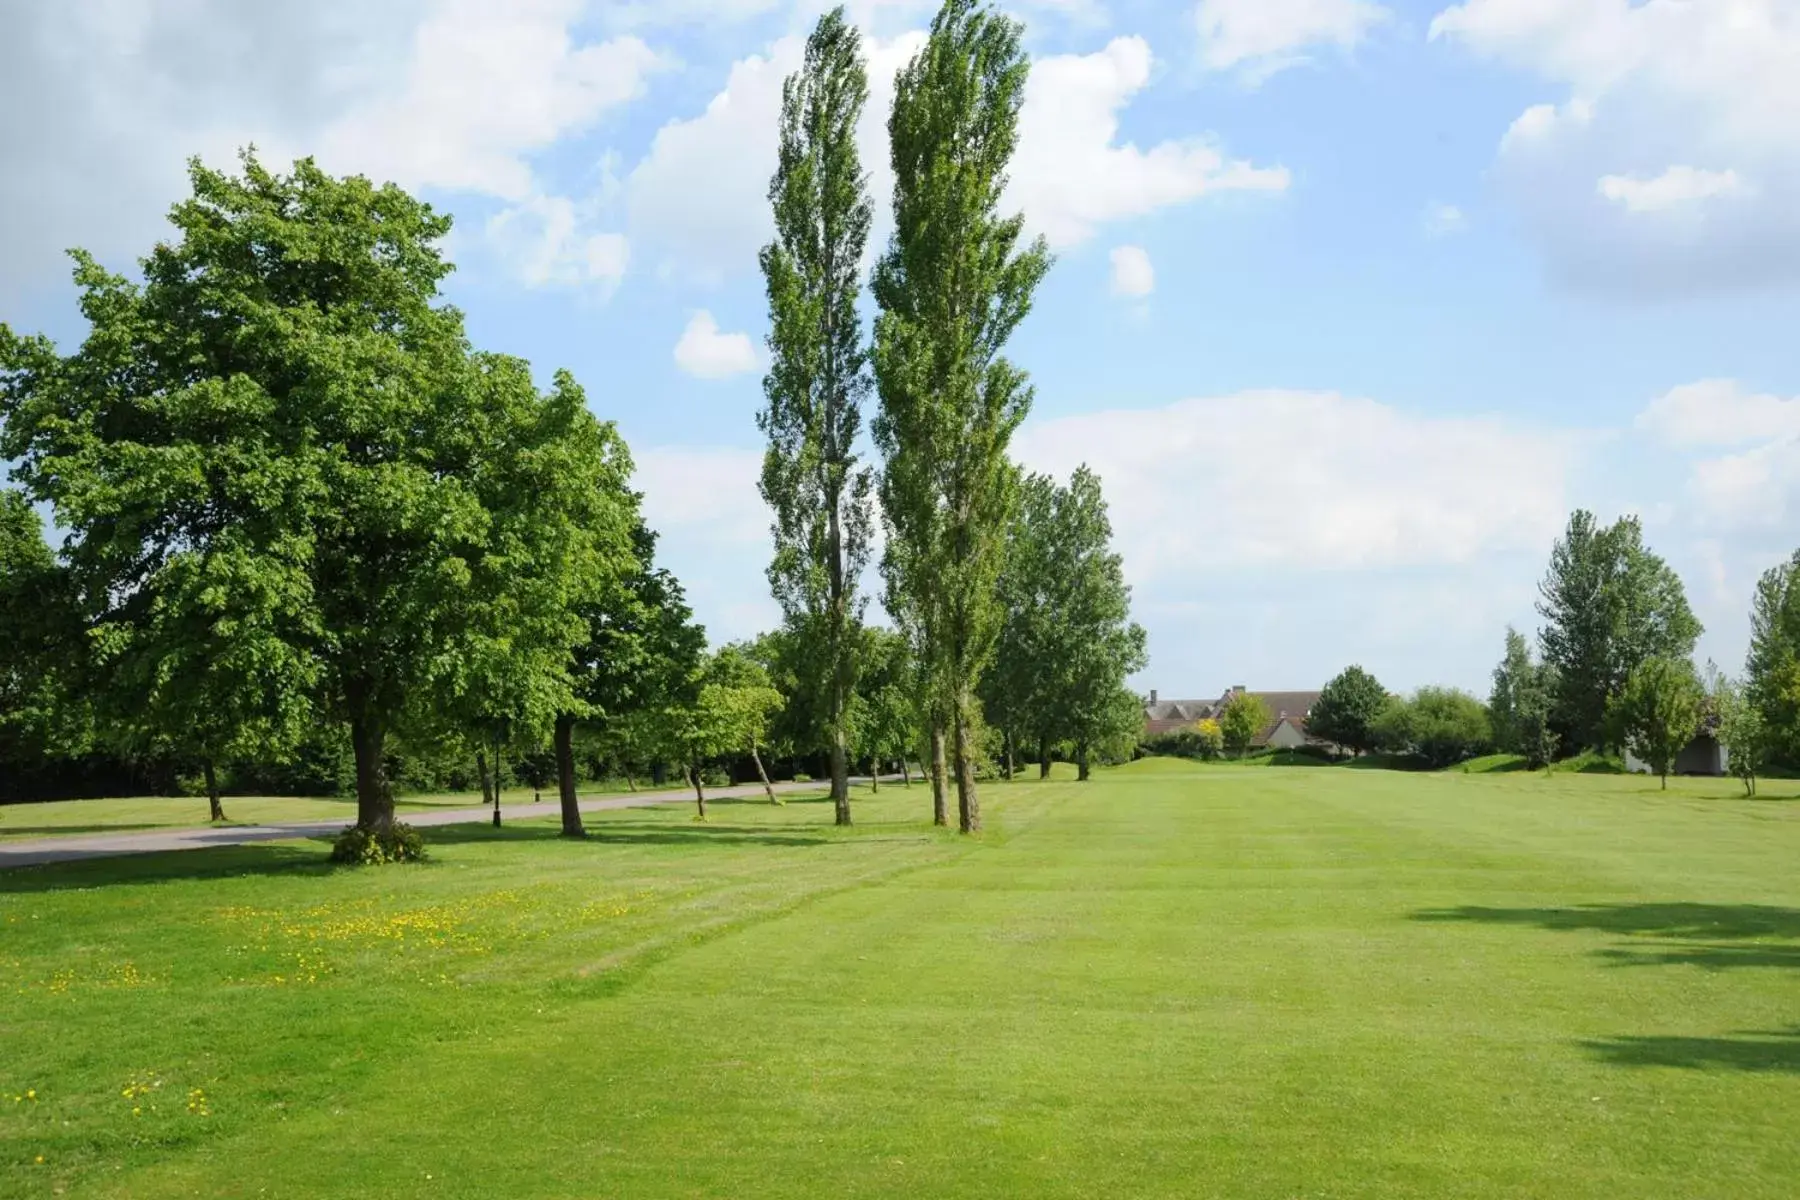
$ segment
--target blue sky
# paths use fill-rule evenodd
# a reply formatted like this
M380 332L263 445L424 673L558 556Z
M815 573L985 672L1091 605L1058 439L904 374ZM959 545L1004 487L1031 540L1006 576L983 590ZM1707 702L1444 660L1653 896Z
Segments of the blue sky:
M1011 352L1037 383L1037 404L1016 448L1028 466L1063 473L1086 460L1104 478L1153 660L1140 682L1168 694L1214 695L1228 683L1309 688L1356 660L1396 688L1442 681L1483 691L1508 621L1530 629L1535 582L1570 506L1643 514L1650 542L1679 568L1709 632L1700 649L1731 669L1742 661L1753 580L1800 538L1800 0L1392 0L1016 0L1036 65L1010 197L1059 258ZM455 215L453 297L479 344L573 371L633 444L652 521L715 638L747 636L776 619L762 580L767 524L754 490L764 310L754 251L765 238L776 97L818 5L777 0L319 2L244 6L225 0L75 0L0 10L0 108L33 115L0 131L0 320L73 340L80 332L60 248L82 244L123 270L159 235L189 153L221 161L252 140L274 161L314 153L328 168L401 181ZM849 7L866 32L874 92L864 163L886 189L880 121L894 70L916 46L931 5L878 0Z

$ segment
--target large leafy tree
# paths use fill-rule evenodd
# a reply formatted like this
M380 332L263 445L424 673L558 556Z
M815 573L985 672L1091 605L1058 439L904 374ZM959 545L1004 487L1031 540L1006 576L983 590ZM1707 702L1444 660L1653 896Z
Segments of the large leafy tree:
M492 663L544 674L531 685L547 694L566 689L566 671L548 647L576 631L565 603L582 590L591 555L561 556L579 540L566 523L506 492L555 439L557 416L579 423L566 380L550 400L530 392L522 363L470 353L459 312L439 301L449 220L396 187L331 177L306 159L278 176L247 154L238 176L191 164L192 195L170 213L177 236L144 259L141 287L75 256L90 333L78 352L62 358L46 340L0 333L5 431L0 452L20 459L17 475L70 532L66 559L89 613L96 650L166 732L210 712L224 715L205 740L224 748L233 736L273 741L311 711L346 723L355 759L359 827L379 834L394 823L383 757L390 733L458 719L457 697L499 675Z
M1111 549L1111 525L1099 477L1083 465L1073 473L1066 488L1045 475L1025 475L1007 538L1005 563L996 589L1004 612L995 664L984 678L981 693L986 716L1005 733L1009 765L1014 743L1021 735L1033 744L1042 775L1048 775L1051 747L1058 742L1072 742L1077 764L1085 764L1092 748L1118 738L1126 678L1146 665L1145 634L1130 618L1130 590L1124 580L1121 558ZM1135 726L1141 733L1142 707L1136 704Z
M973 833L982 825L974 769L981 720L976 690L992 653L1002 614L994 595L1016 480L1007 452L1012 434L1029 410L1031 392L1025 374L1001 354L1051 261L1042 240L1022 246L1023 217L999 213L1029 67L1019 24L971 0L947 0L934 19L925 48L899 73L889 128L894 181L892 241L876 269L872 290L878 304L873 361L882 406L873 431L885 457L880 491L889 534L884 566L918 617L937 719L949 724L962 830Z
M1609 714L1626 746L1660 776L1663 789L1679 755L1700 731L1705 693L1702 683L1690 660L1657 656L1645 660L1634 669L1622 692L1612 703Z
M86 713L72 690L83 656L83 633L69 579L44 536L43 522L22 492L9 488L0 491L0 768L15 769L27 761L40 761L82 747Z
M611 578L603 591L579 607L585 634L574 650L574 704L557 715L555 738L564 835L581 836L584 832L574 791L573 736L581 727L603 752L629 769L632 762L654 757L660 748L649 732L661 714L693 697L705 652L705 630L695 622L678 578L656 563L656 536L634 512L629 541L631 558L627 570Z
M1631 516L1603 528L1588 511L1577 511L1553 550L1549 569L1540 586L1539 612L1546 622L1539 636L1543 658L1557 673L1556 721L1567 742L1575 746L1599 747L1607 743L1607 706L1620 695L1636 666L1653 657L1689 658L1703 629L1689 608L1680 579L1666 563L1643 545L1641 523Z
M1306 718L1308 733L1360 754L1373 750L1377 743L1375 725L1390 701L1387 691L1374 676L1359 665L1352 665L1328 682Z
M872 785L878 788L882 767L886 761L898 760L906 783L910 784L910 772L905 758L913 751L922 723L918 705L918 679L911 641L903 633L870 626L863 631L862 663L853 711L854 742L859 752L872 760Z
M760 487L774 514L775 555L768 572L773 591L805 654L805 666L821 683L836 823L851 824L848 785L849 721L863 603L857 583L869 555L872 476L854 449L869 388L868 353L856 307L872 211L855 135L869 93L857 34L840 7L822 17L808 41L803 66L784 83L777 171L770 187L777 237L760 255L769 300L771 361L759 423L769 440Z
M1751 645L1746 668L1746 699L1759 713L1762 734L1767 748L1794 764L1800 764L1800 550L1787 562L1770 569L1759 580L1753 604Z

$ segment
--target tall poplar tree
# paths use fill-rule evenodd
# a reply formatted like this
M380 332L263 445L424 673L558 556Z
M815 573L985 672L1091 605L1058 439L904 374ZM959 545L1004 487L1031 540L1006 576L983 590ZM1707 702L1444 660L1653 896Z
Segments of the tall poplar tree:
M873 360L881 406L873 431L885 457L880 493L889 536L884 565L919 622L934 709L949 730L963 832L977 831L981 823L974 768L981 714L975 691L994 649L1002 614L995 592L1018 481L1007 454L1011 436L1029 409L1032 395L1025 373L1001 355L1006 342L1027 313L1051 259L1041 239L1022 246L1023 217L999 214L1029 67L1018 23L972 0L947 0L934 19L926 46L898 76L889 129L894 177L894 234L872 282L878 306Z
M767 403L758 420L769 441L761 478L761 493L774 511L775 556L768 571L771 587L820 687L837 825L851 824L848 778L849 710L856 680L856 654L864 605L857 582L869 556L872 476L853 448L862 424L862 404L869 391L868 350L856 309L872 210L854 136L869 93L857 32L839 7L821 18L807 44L803 67L784 82L778 166L769 190L777 236L760 254L769 299L771 367L763 383Z

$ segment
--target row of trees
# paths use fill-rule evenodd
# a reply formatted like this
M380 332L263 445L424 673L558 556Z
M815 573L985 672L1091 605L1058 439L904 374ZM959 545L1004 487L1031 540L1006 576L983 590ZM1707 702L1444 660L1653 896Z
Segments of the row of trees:
M856 734L858 678L876 665L862 620L868 598L858 590L878 514L886 536L880 565L886 608L903 637L925 737L936 823L948 823L947 789L954 780L962 831L981 828L977 773L990 724L1000 731L1007 771L1022 740L1046 763L1053 743L1070 741L1084 767L1093 747L1123 737L1140 720L1123 678L1144 665L1143 633L1128 620L1128 602L1096 478L1082 470L1067 487L1021 473L1008 456L1010 438L1030 408L1032 387L1003 351L1051 263L1043 241L1024 241L1022 216L1000 210L1029 68L1018 24L970 0L947 0L919 54L899 72L888 126L894 230L868 285L876 316L870 333L858 315L873 208L855 137L869 92L858 33L839 9L823 17L809 39L801 69L784 83L778 163L769 191L776 233L760 257L768 297L771 360L759 422L769 441L760 486L775 515L770 584L782 610L798 682L812 696L829 751L837 822L849 824L847 766ZM872 394L879 404L870 425L879 467L862 462L863 406ZM887 729L893 712L859 718Z
M1097 479L1083 470L1067 486L1021 473L1007 453L1032 391L1002 353L1050 259L999 206L1028 68L1017 24L967 0L949 0L899 81L890 128L896 230L873 271L874 331L859 316L872 207L854 136L868 93L858 36L839 10L821 19L785 92L772 201L777 236L761 255L771 318L762 490L774 514L770 583L785 618L777 635L711 653L641 516L628 447L566 372L540 390L526 362L472 347L459 312L441 300L449 219L397 188L330 176L306 159L281 176L247 153L236 176L191 163L192 195L170 213L175 235L144 259L141 284L74 256L88 336L73 354L0 325L0 454L16 463L0 514L0 602L8 634L0 661L0 751L164 757L197 765L220 818L221 764L278 762L347 742L361 828L379 840L393 826L392 749L473 759L484 790L496 795L505 758L552 761L568 834L583 832L575 793L581 760L682 766L704 806L703 761L826 748L838 820L847 824L851 757L901 762L922 748L941 823L953 778L964 831L980 828L976 765L1022 742L1102 751L1136 721L1122 679L1144 661ZM862 583L878 518L887 533L881 569L895 632L868 627ZM52 554L32 503L50 506L66 541ZM865 431L882 454L877 469L861 462Z

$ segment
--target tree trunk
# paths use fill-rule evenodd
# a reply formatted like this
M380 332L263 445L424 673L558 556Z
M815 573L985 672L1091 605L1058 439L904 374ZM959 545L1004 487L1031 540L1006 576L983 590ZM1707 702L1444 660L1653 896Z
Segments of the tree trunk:
M870 781L872 794L878 794L879 790L882 763L878 756L872 756L870 763Z
M697 815L699 820L703 821L707 820L706 803L703 781L700 769L697 764L690 764L687 769L688 776L695 790L697 803Z
M749 749L759 778L769 801L772 805L778 805L782 803L774 791L759 754L754 742Z
M1039 735L1039 753L1038 757L1040 774L1040 780L1047 779L1051 770L1051 745L1048 736Z
M209 801L209 820L213 822L221 822L227 819L222 806L220 791L217 783L214 760L208 757L203 760L203 773Z
M1077 747L1078 781L1085 782L1090 779L1090 769L1087 743L1078 741Z
M931 731L931 757L930 772L933 797L933 822L935 826L947 827L946 762L945 731L941 723L934 722Z
M832 731L832 744L830 748L831 797L834 804L835 824L839 826L850 826L852 822L849 798L848 773L848 756L845 733L840 717Z
M955 720L954 747L961 832L966 834L979 832L982 827L979 803L974 774L974 763L968 742L969 729L966 716L959 710Z
M911 784L911 779L909 766L904 746L902 748L899 760L903 781L903 786L910 788Z
M586 836L578 801L572 740L575 718L572 714L561 714L556 719L554 730L555 755L557 763L562 822L562 837L581 838Z
M496 734L493 740L495 782L492 821L493 828L500 828L502 824L502 813L501 809L503 789L503 744L500 736Z
M476 757L484 807L491 806L494 802L493 782L490 776L485 751L478 751Z
M351 736L355 765L358 810L357 827L370 832L385 832L394 824L394 803L385 773L383 758L386 728L376 719L365 715L351 719Z

